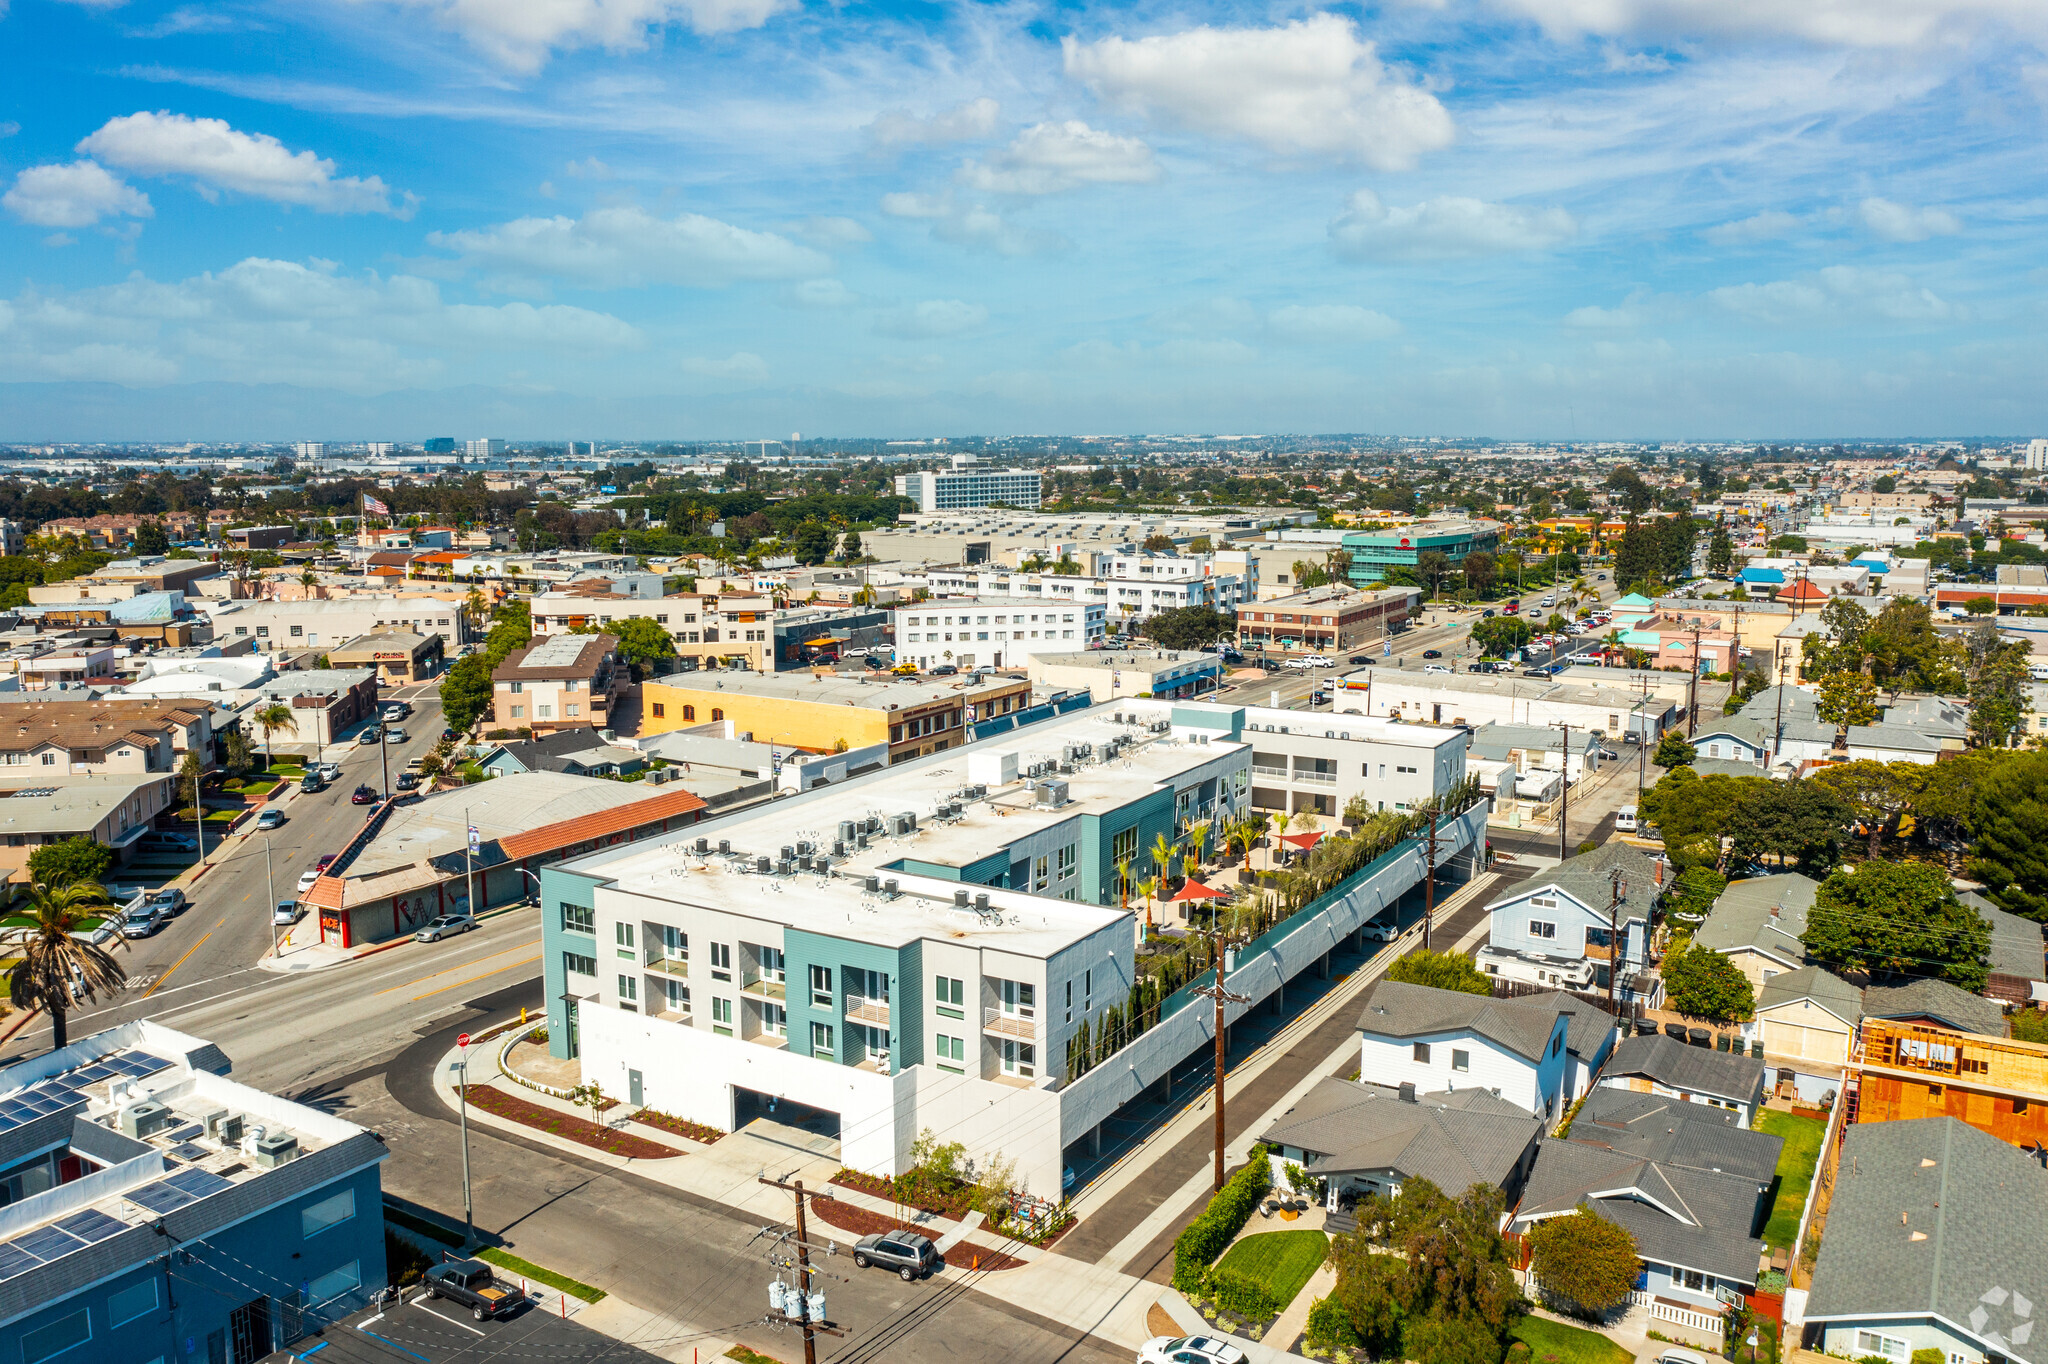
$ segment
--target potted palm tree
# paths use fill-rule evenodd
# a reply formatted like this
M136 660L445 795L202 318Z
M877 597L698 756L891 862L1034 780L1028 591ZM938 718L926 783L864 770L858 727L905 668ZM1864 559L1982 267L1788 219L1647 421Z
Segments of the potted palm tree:
M72 1006L74 986L83 1001L95 1001L99 994L117 992L125 982L125 971L106 950L76 935L85 932L86 921L98 911L111 908L106 890L96 881L82 880L59 886L35 884L19 913L31 922L4 930L4 940L19 956L8 972L10 1002L17 1008L45 1010L52 1020L53 1048L63 1048L68 1042L67 1015Z

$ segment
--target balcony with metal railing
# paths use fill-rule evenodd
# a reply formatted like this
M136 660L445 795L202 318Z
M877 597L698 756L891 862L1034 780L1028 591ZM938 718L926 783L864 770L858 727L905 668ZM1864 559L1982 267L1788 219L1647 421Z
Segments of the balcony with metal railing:
M890 1001L886 998L876 998L850 993L844 996L844 1016L848 1021L869 1024L885 1028L890 1025L891 1015Z
M687 979L690 975L688 958L660 955L650 958L645 964L645 970L678 979Z
M1034 1012L1005 1012L1001 1007L989 1006L984 1009L984 1032L1018 1039L1035 1040L1039 1032L1039 1022Z
M1254 764L1251 768L1252 775L1284 780L1289 778L1292 774L1288 768Z
M1324 785L1335 785L1338 779L1336 773L1304 769L1297 769L1290 774L1293 781Z
M757 969L747 969L742 971L741 992L743 996L783 1003L786 999L786 982L780 973L765 973Z

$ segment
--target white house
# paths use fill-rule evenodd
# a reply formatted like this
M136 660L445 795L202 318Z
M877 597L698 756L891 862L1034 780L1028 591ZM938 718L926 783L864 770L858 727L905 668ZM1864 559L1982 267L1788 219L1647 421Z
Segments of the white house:
M1741 1127L1748 1128L1763 1102L1764 1060L1690 1045L1668 1036L1638 1036L1624 1041L1616 1050L1601 1078L1601 1086L1677 1098L1734 1113Z
M1604 973L1611 970L1618 948L1622 966L1617 988L1625 987L1647 961L1647 942L1651 908L1662 889L1660 864L1631 845L1610 842L1591 852L1575 856L1515 886L1487 906L1491 922L1489 945L1492 951L1541 961L1596 962L1595 979L1605 986Z
M1360 1017L1362 1082L1395 1088L1410 1086L1418 1093L1479 1088L1546 1118L1557 1116L1569 1062L1566 1055L1572 1012L1556 1003L1536 999L1508 1000L1381 979L1367 992Z

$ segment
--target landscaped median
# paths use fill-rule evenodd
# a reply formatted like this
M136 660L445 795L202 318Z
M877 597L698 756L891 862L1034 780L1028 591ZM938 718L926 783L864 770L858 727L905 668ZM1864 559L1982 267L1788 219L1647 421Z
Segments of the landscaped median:
M604 1291L526 1260L494 1246L485 1246L474 1250L474 1255L513 1275L594 1304L608 1296ZM458 1252L462 1245L462 1235L451 1228L392 1206L387 1202L384 1211L386 1223Z

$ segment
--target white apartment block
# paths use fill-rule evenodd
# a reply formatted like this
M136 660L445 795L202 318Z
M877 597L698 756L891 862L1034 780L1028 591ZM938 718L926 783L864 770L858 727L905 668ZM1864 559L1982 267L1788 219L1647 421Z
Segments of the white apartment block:
M895 495L917 499L921 514L983 507L999 502L1019 509L1038 509L1042 499L1042 479L1038 470L982 468L974 456L954 456L950 470L921 472L895 476Z
M476 637L459 602L430 597L362 595L329 600L278 601L272 600L224 601L204 598L195 603L210 617L217 643L249 638L256 651L332 649L362 635L391 630L441 636L445 656Z
M751 594L682 594L644 599L546 592L533 598L530 607L535 633L561 633L592 626L606 628L628 619L651 619L666 629L685 669L704 666L708 659L727 666L742 666L758 672L774 672L774 607L770 597Z
M466 460L474 461L483 460L504 454L507 448L506 440L497 438L481 438L464 441L464 456Z
M1291 815L1305 809L1335 819L1354 796L1364 796L1372 812L1392 811L1404 814L1458 786L1466 777L1466 736L1459 730L1405 724L1382 718L1244 706L1242 740L1253 747L1250 803L1257 810Z
M931 569L923 576L932 593L960 596L1013 597L1051 602L1084 601L1102 604L1114 620L1142 620L1160 611L1203 605L1230 613L1250 597L1244 578L1233 573L1162 578L1066 575L994 569Z
M2033 471L2048 470L2048 439L2031 439L2027 445L2024 462L2026 470Z
M1406 724L1461 725L1474 729L1487 724L1569 727L1582 733L1598 732L1615 742L1630 732L1653 744L1676 719L1677 707L1659 695L1606 686L1493 674L1420 673L1411 669L1374 668L1344 679L1332 702L1339 719L1350 713L1396 719Z
M965 667L1018 667L1040 652L1070 652L1100 646L1105 639L1106 606L1086 601L1057 604L1020 597L938 598L900 607L892 613L895 661L913 662L925 670L945 663Z

